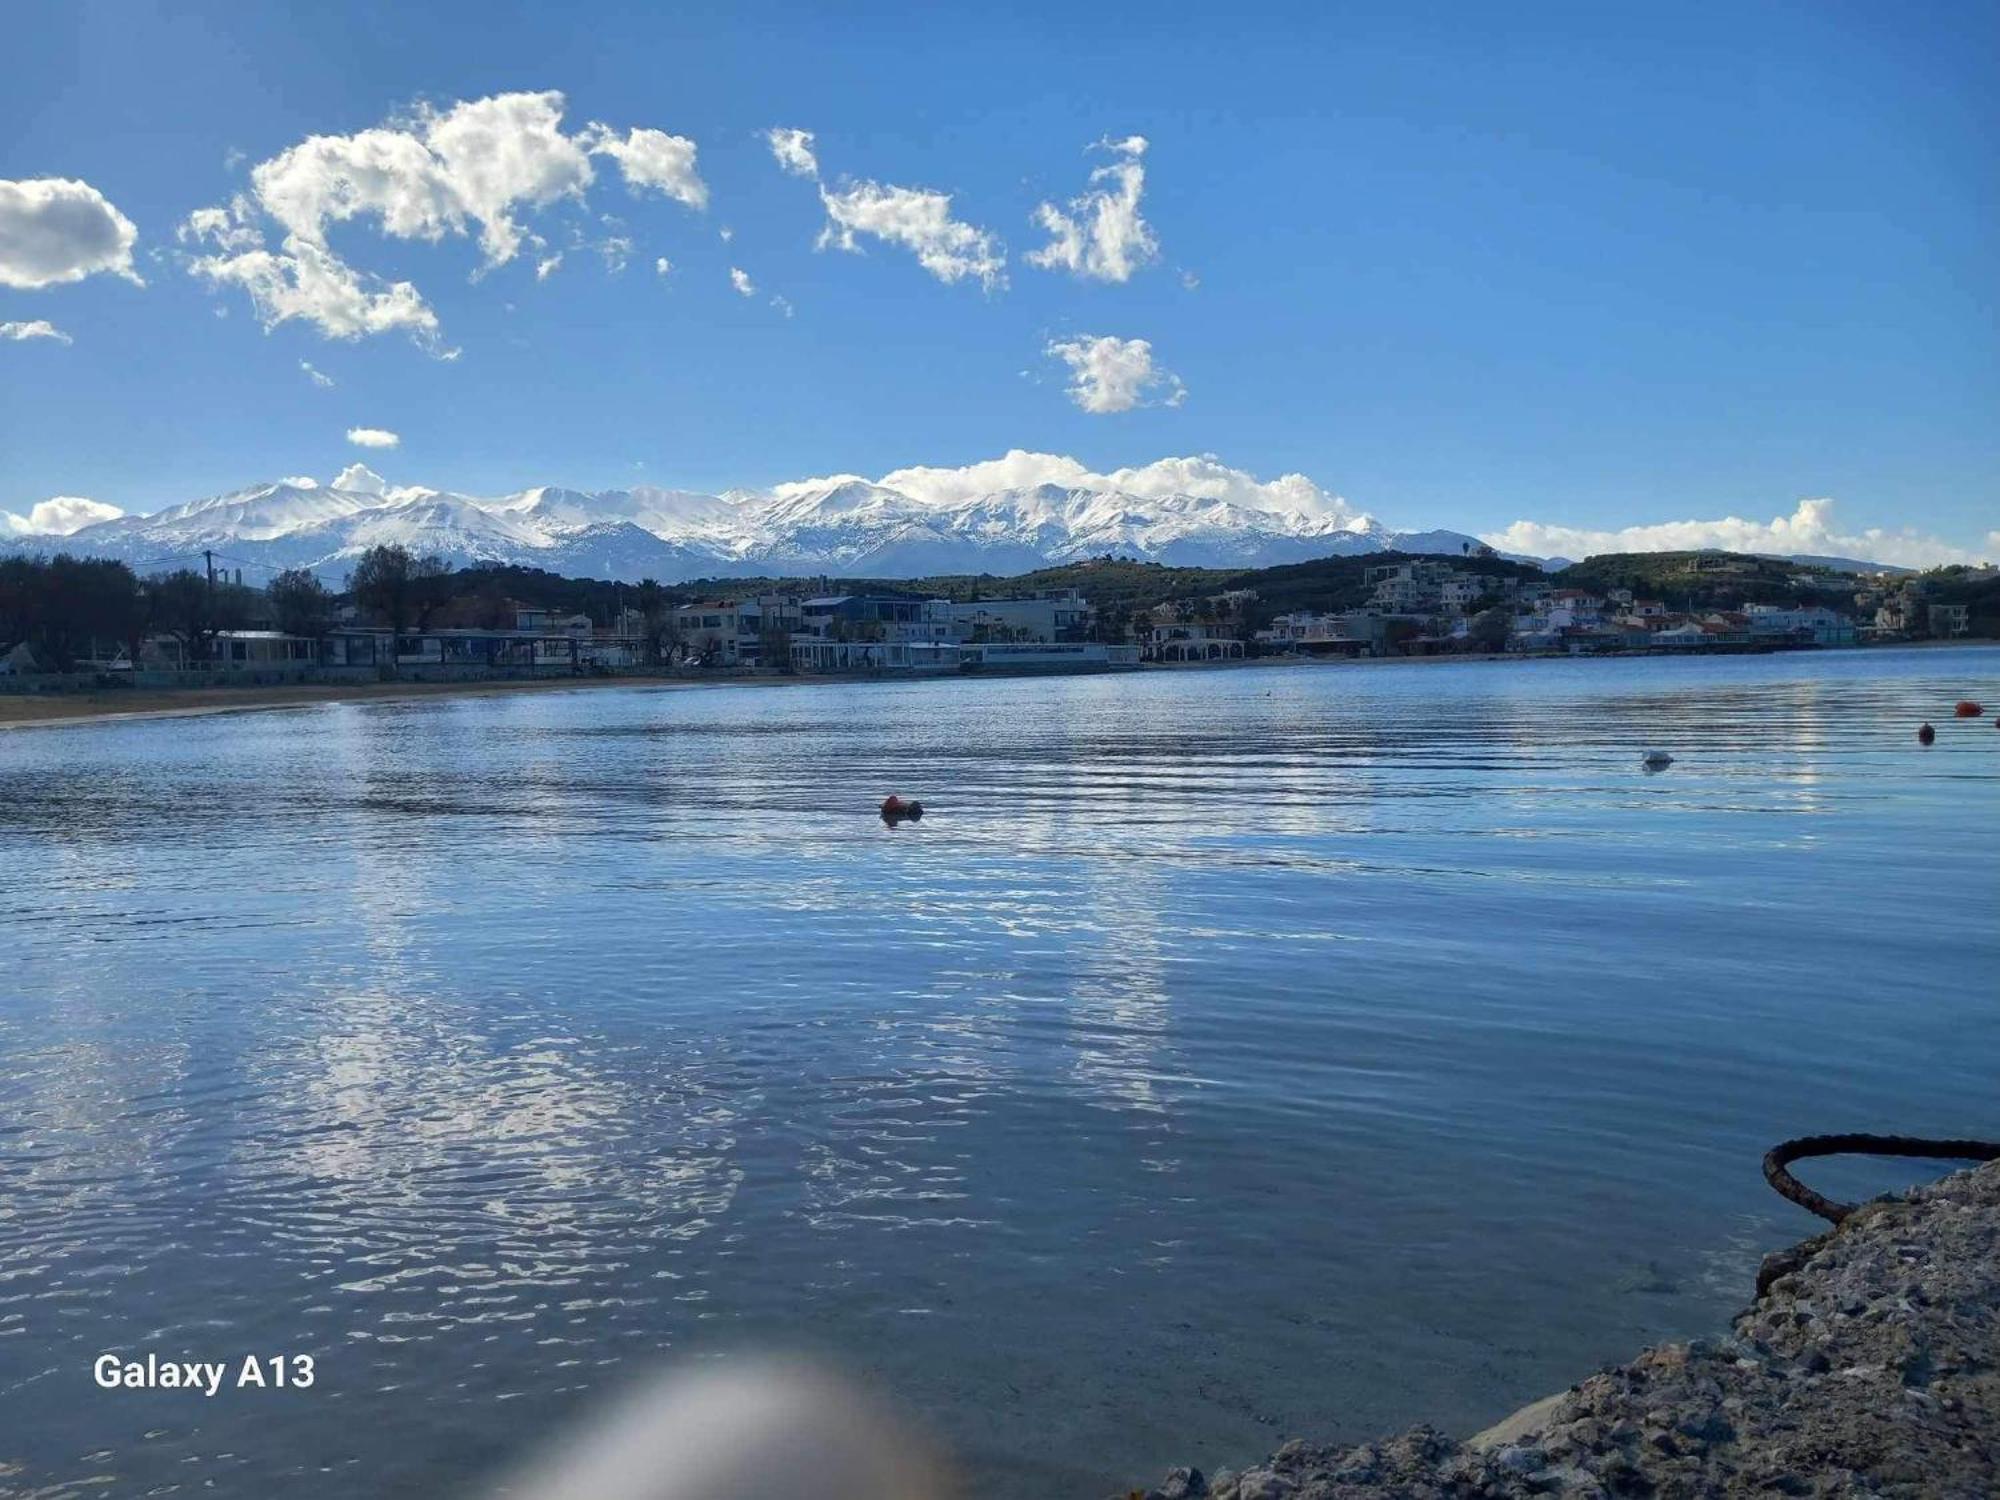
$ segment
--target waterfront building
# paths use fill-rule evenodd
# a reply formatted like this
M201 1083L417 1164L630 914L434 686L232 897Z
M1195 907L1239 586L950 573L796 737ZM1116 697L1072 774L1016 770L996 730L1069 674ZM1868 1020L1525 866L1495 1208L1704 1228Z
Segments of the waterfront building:
M555 617L554 628L539 630L444 628L405 632L395 636L385 627L339 625L320 640L319 666L338 667L561 669L579 670L620 664L637 652L638 641L594 635L587 627L580 633L564 627L566 617Z
M1069 672L1136 669L1140 664L1140 647L1089 642L1040 641L1036 642L990 642L966 644L960 648L962 669L968 672Z
M748 599L699 601L675 608L672 616L680 656L712 666L753 668L765 665L766 644L803 627L803 608L798 600L782 595L766 595Z
M819 639L934 640L948 620L939 607L945 603L920 594L884 591L878 593L821 596L800 601L799 631Z
M912 675L932 675L959 671L963 663L962 654L967 648L956 642L936 641L846 639L798 633L789 641L793 669L802 673L892 673Z
M231 630L217 633L214 644L214 664L226 667L314 664L320 657L320 642L312 637L295 635L273 630Z
M1176 622L1169 624L1155 624L1147 631L1145 652L1153 661L1178 663L1238 659L1245 656L1245 645L1242 639L1222 634L1219 628L1196 622Z
M1690 620L1653 631L1649 642L1655 646L1669 648L1685 648L1706 646L1709 640L1708 632L1698 623Z
M1968 633L1970 606L1964 603L1933 603L1928 604L1927 615L1930 631L1934 636L1947 637L1961 636Z
M1087 630L1093 611L1079 589L1070 588L957 602L939 601L941 621L951 638L965 640L1057 641L1076 638Z
M1277 616L1268 628L1256 632L1255 639L1266 649L1312 655L1338 655L1357 656L1371 651L1380 632L1375 628L1381 617L1378 612L1366 611L1337 615L1300 611Z
M1792 637L1811 640L1813 644L1824 646L1844 646L1856 643L1854 621L1836 611L1821 605L1795 606L1752 603L1745 606L1743 612L1750 634L1762 637Z

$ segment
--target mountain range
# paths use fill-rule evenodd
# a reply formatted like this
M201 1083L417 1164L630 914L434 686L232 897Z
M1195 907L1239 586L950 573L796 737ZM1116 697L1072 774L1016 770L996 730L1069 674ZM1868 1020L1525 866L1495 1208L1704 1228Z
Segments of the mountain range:
M591 492L544 486L492 499L420 487L381 487L371 474L362 489L297 480L268 483L158 511L99 521L65 533L15 536L9 545L43 553L61 551L120 559L147 573L200 564L207 549L224 568L307 568L336 587L367 548L393 543L461 566L489 562L532 566L570 576L670 583L705 577L831 575L893 578L951 573L1011 574L1107 554L1184 566L1251 567L1389 550L1457 554L1479 549L1478 539L1453 531L1397 532L1366 516L1274 509L1196 494L1135 495L1118 490L1043 484L945 500L921 497L853 476L716 495L651 487Z
M57 524L41 531L0 512L0 551L68 552L123 560L144 574L202 565L207 551L226 569L247 568L249 582L284 568L307 568L337 588L366 549L390 543L461 566L492 563L532 566L567 576L670 583L713 577L776 576L911 577L960 573L1005 576L1106 554L1185 567L1248 568L1386 551L1457 556L1480 550L1478 538L1452 530L1398 531L1335 502L1288 505L1151 487L1144 495L1106 484L1045 483L966 494L919 494L850 475L718 494L653 487L589 492L546 485L486 498L418 486L392 487L358 465L329 485L299 478L267 483L141 515L120 515L91 501L58 500L41 507ZM1853 558L1795 555L1784 560L1847 572L1907 572ZM1569 560L1500 554L1555 571Z

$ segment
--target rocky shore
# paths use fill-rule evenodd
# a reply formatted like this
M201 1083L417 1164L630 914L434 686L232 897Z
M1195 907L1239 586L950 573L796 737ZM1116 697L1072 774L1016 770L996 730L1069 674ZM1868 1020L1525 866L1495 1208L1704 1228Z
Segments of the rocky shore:
M1663 1346L1527 1408L1485 1433L1461 1442L1425 1426L1381 1442L1341 1447L1294 1442L1242 1473L1175 1470L1155 1489L1132 1492L1149 1500L1363 1500L1545 1496L1877 1496L1988 1497L2000 1494L2000 1162L1862 1207L1838 1228L1812 1241L1721 1339Z

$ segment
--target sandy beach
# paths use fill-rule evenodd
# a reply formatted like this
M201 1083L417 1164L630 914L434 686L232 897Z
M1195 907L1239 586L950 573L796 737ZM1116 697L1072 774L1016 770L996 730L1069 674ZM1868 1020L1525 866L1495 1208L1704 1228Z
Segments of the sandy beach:
M395 682L340 684L333 683L125 691L0 695L0 729L70 726L95 721L204 715L345 702L413 700L436 697L602 689L608 687L691 688L721 685L762 685L792 679L717 678L710 682L699 678L629 677L550 678L467 682Z

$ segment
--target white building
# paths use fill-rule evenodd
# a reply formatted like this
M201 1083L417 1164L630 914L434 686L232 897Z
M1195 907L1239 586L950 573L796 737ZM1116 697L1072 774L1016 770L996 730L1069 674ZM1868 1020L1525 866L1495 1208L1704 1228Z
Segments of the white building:
M1219 628L1199 623L1154 624L1146 633L1146 655L1159 662L1186 662L1240 659L1246 654L1242 639L1223 634Z
M1807 635L1817 644L1825 646L1851 645L1857 639L1853 621L1826 606L1786 606L1754 603L1745 605L1744 611L1752 636L1784 636Z

